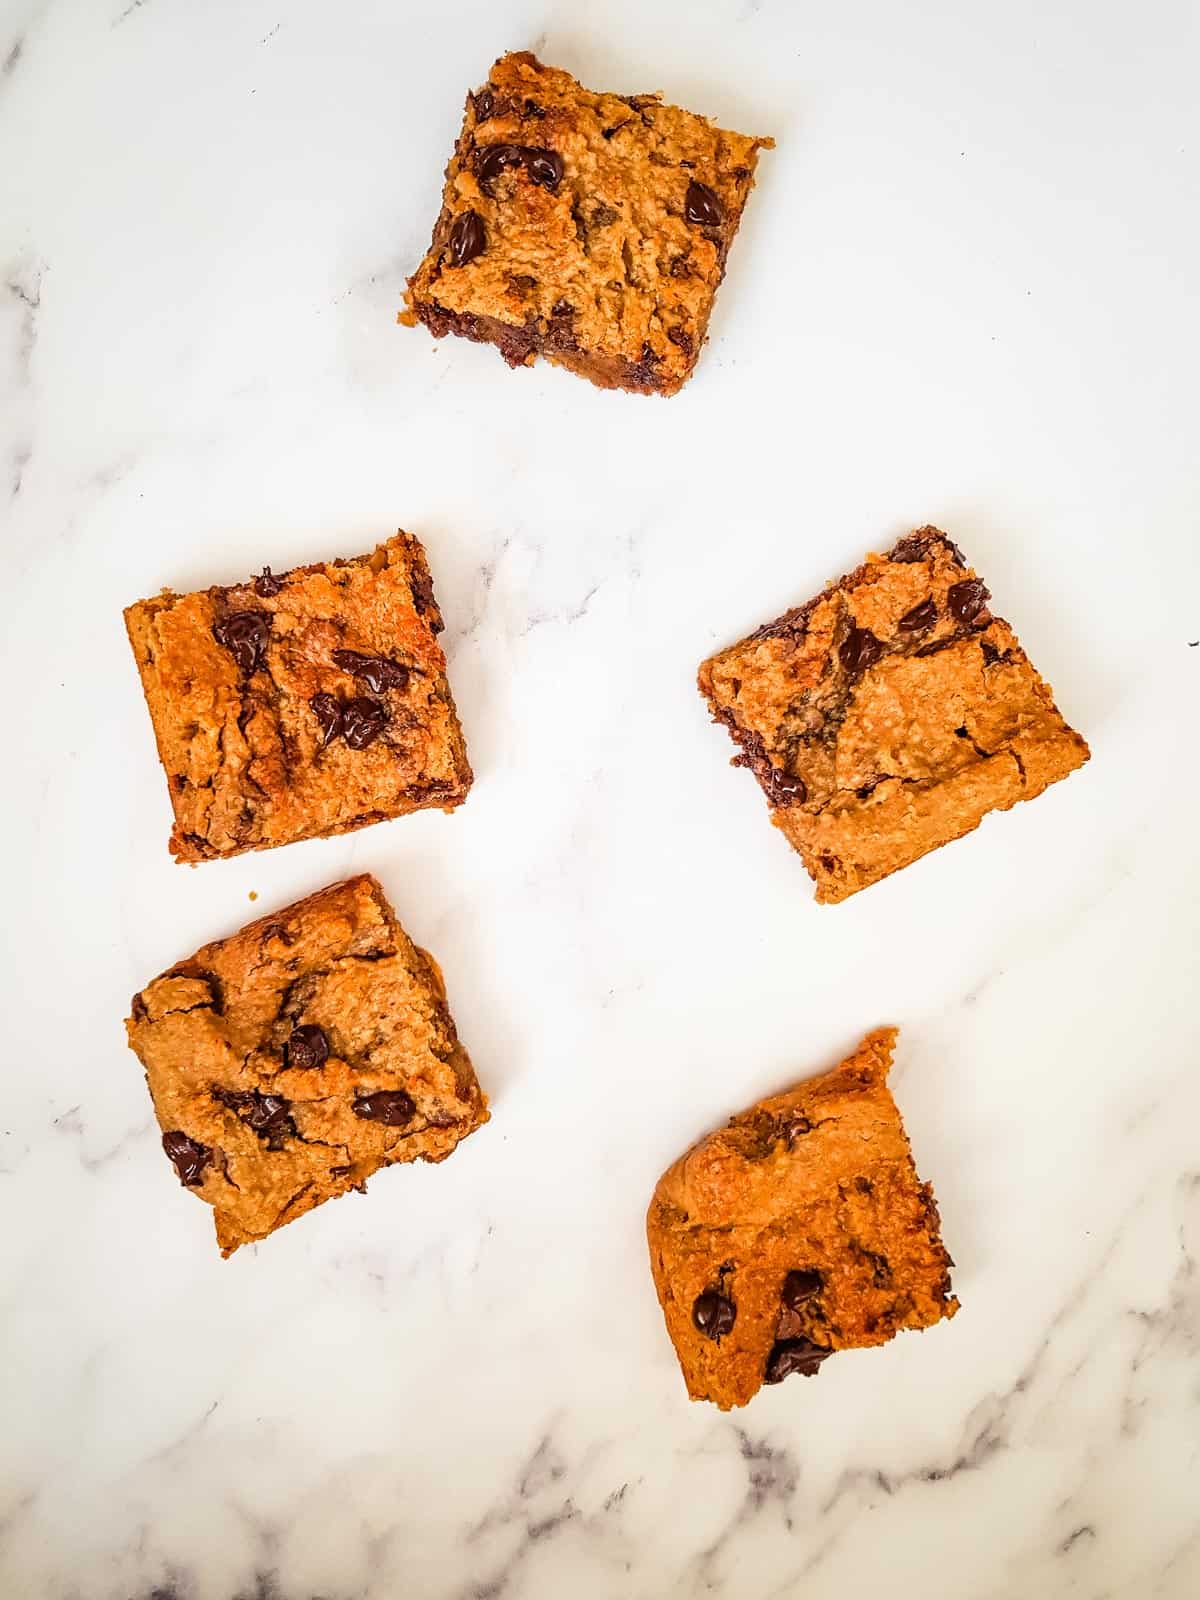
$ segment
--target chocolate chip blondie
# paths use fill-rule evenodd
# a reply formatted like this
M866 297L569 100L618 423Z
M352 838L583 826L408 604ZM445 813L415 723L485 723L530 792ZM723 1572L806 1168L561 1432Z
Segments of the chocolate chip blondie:
M263 1238L326 1200L359 1188L380 1168L397 1162L442 1160L488 1118L487 1104L448 1010L440 969L403 931L378 882L366 875L332 886L209 945L171 968L133 997L127 1039L144 1066L166 1153L180 1181L213 1207L221 1255Z
M177 861L196 862L348 831L422 808L455 809L465 798L473 781L437 635L443 626L424 553L416 539L402 531L367 556L316 564L182 596L168 592L128 607L125 616L176 818L169 845Z
M590 92L569 75L519 51L497 60L484 87L468 96L462 130L446 173L443 203L429 252L408 285L406 323L423 322L438 338L449 332L496 345L510 366L529 365L538 353L605 388L673 395L690 376L705 338L715 294L753 182L758 151L774 141L730 133L653 95L622 96Z
M838 902L975 828L987 813L1032 798L1088 761L1088 745L1065 721L1008 624L988 609L989 592L949 537L927 526L899 541L885 557L876 555L821 594L703 663L698 682L716 721L724 724L741 749L733 764L750 767L770 802L773 821L800 854L817 887L817 901Z
M886 1083L897 1030L875 1031L836 1069L757 1104L690 1149L660 1179L648 1211L647 1230L654 1283L691 1398L710 1400L724 1410L746 1404L761 1387L796 1373L811 1377L828 1357L840 1350L883 1344L901 1330L927 1328L958 1311L948 1275L952 1262L941 1241L938 1211L930 1185L919 1181L900 1116Z

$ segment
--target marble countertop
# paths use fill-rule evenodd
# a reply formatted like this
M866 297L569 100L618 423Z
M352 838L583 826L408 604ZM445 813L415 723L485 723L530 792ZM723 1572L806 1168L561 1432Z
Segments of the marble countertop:
M1191 1600L1200 1590L1200 1075L1197 1071L1200 480L1196 457L1200 39L1188 5L788 5L782 0L377 3L0 0L0 516L4 562L4 1059L0 1106L0 1593L8 1600L660 1600L669 1596ZM122 1022L132 990L210 937L358 869L379 875L410 933L437 954L494 1117L446 1166L399 1169L222 1264L207 1211L170 1179ZM696 663L917 523L937 522L963 545L1094 753L1083 773L841 907L822 908L694 690ZM746 131L772 135L695 382L670 402L600 392L547 366L511 374L493 351L395 326L404 280L425 247L464 92L504 48L531 48L600 88L652 89ZM446 617L451 674L479 781L465 808L191 870L170 862L166 796L120 617L131 599L365 549L401 524L425 540ZM657 1173L694 1137L758 1095L834 1062L869 1026L902 1026L894 1086L957 1263L958 1318L766 1392L735 1415L687 1404L648 1274L642 1216Z

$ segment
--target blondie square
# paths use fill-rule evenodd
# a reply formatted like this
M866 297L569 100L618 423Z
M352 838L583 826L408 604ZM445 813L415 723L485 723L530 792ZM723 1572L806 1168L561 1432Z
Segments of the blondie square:
M434 960L406 937L377 881L365 874L325 889L210 945L174 966L133 997L128 1040L144 1067L165 1150L181 1182L213 1207L221 1255L263 1238L326 1200L359 1188L382 1166L415 1160L440 1161L488 1118L487 1104L448 1011L441 974Z
M950 1257L941 1243L938 1211L930 1185L919 1181L900 1116L886 1084L896 1029L873 1031L837 1069L757 1104L690 1149L660 1178L649 1209L647 1227L653 1279L690 1396L728 1409L746 1404L764 1383L773 1384L796 1372L809 1377L836 1351L885 1343L902 1329L923 1329L955 1314L959 1304L950 1291Z
M437 634L443 628L423 550L416 539L402 531L367 556L312 565L182 596L168 592L128 607L125 616L176 818L169 848L180 862L195 862L340 833L422 808L455 809L466 796L473 780Z
M590 92L569 75L521 51L498 59L484 86L468 97L462 129L447 171L442 205L429 252L408 285L406 322L422 321L438 338L449 332L496 345L511 366L529 365L538 353L604 387L671 396L689 378L702 346L717 289L753 183L758 151L774 142L731 133L652 95L622 96Z
M770 803L773 821L800 854L817 887L817 901L838 902L975 828L987 813L1034 797L1089 759L1088 744L1068 726L1010 627L988 608L989 592L947 535L929 526L901 540L886 556L874 556L824 592L703 663L698 682L713 714L742 749L733 762L753 770Z

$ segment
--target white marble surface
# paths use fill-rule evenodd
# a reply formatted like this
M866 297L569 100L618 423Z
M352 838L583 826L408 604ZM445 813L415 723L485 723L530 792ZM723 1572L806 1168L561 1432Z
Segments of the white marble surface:
M1198 560L1198 36L1191 5L718 4L447 0L437 8L305 0L0 0L0 497L4 584L4 1047L0 1091L0 1593L8 1600L320 1600L909 1596L1191 1600L1200 1590L1200 1077L1196 1067ZM399 1169L222 1264L207 1211L170 1179L121 1025L131 990L208 937L359 868L379 874L410 931L438 954L495 1118L443 1168ZM822 909L693 689L698 659L920 521L943 524L967 549L1095 753L1085 772L843 907ZM604 394L551 369L511 374L493 352L395 327L403 280L426 243L463 93L503 48L533 47L599 86L666 93L745 130L774 134L695 383L671 402ZM168 807L119 613L132 598L365 548L401 523L427 541L478 783L466 808L190 871L168 860ZM686 1402L649 1282L641 1220L654 1177L687 1141L755 1096L825 1064L879 1021L903 1025L895 1084L923 1171L937 1186L964 1310L952 1324L833 1362L729 1417Z

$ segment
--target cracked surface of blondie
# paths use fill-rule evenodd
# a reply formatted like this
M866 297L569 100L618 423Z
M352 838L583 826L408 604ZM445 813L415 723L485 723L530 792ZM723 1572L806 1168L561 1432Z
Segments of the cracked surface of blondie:
M773 820L804 860L822 902L838 902L976 827L987 813L1033 798L1083 764L1090 754L1085 740L1068 726L1009 625L988 608L989 592L948 536L929 526L901 540L886 556L874 556L824 592L703 663L698 682L714 716L742 748L733 763L751 768L770 802Z
M896 1029L875 1030L834 1070L760 1102L693 1146L659 1180L648 1212L647 1231L655 1287L691 1398L710 1400L724 1410L746 1404L761 1387L797 1373L809 1377L837 1350L884 1344L902 1330L926 1328L957 1312L932 1186L919 1180L898 1110L887 1086Z
M443 204L427 255L409 282L407 321L421 320L438 337L450 332L496 345L512 367L530 363L538 353L604 387L670 395L689 377L704 341L714 297L753 182L758 150L774 143L722 130L702 117L662 102L658 95L593 94L567 74L522 51L499 58L482 88L468 96L460 137L446 172Z
M174 809L170 851L180 862L196 862L348 831L422 808L454 809L464 800L473 780L437 634L443 626L424 553L417 539L401 531L369 555L307 566L181 596L168 592L130 606L124 614Z
M350 1189L361 1189L372 1172L396 1162L444 1160L464 1137L488 1119L487 1104L448 1010L440 969L405 935L378 883L366 874L340 883L252 924L175 965L133 998L128 1041L144 1066L165 1150L181 1182L214 1208L218 1245L225 1256Z

